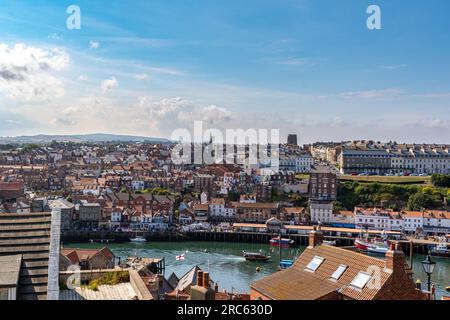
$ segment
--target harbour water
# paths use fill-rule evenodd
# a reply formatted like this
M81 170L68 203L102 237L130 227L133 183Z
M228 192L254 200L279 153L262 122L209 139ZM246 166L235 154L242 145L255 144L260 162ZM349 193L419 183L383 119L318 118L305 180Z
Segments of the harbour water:
M179 278L196 265L209 272L212 279L219 284L219 289L224 290L245 293L249 293L249 284L254 281L279 270L279 248L271 247L266 244L261 244L210 242L150 242L146 243L111 243L107 245L117 257L124 259L130 256L165 258L166 266L165 274L167 278L173 271ZM432 277L433 282L437 285L437 294L439 298L445 294L445 289L450 283L450 259L433 257L437 265ZM242 250L249 251L257 251L262 250L271 257L269 262L248 262L242 256ZM421 262L426 257L422 255L415 255L413 259L414 280L419 278L425 287L427 278L423 270ZM294 259L301 254L305 247L282 248L282 259ZM105 244L95 243L70 243L64 247L81 248L101 248ZM176 256L185 253L185 261L177 261ZM409 261L409 257L405 258Z

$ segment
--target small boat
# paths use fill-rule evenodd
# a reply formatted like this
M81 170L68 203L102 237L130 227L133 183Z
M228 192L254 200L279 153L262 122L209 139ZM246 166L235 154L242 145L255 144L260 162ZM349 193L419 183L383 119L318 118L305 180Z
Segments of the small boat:
M131 242L138 243L142 243L147 242L146 238L143 236L135 236L135 237L130 239Z
M282 260L280 263L280 268L283 269L287 269L291 267L294 263L294 260Z
M371 253L380 254L385 255L389 249L386 245L372 245L368 247L367 251Z
M430 250L430 255L433 256L446 257L450 257L450 250L448 246L448 243L445 241L446 240L441 238L439 243Z
M285 247L289 247L293 245L294 244L294 240L285 238L277 237L270 239L270 244L271 246L275 246L280 247L278 246Z
M336 246L337 242L335 241L331 241L325 240L324 239L323 244L331 246Z
M272 257L265 255L262 251L256 252L249 252L243 251L243 257L248 261L267 261Z

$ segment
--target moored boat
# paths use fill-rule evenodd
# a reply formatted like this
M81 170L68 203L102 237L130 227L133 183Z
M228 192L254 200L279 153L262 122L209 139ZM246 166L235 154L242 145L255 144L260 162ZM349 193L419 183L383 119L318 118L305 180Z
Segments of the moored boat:
M135 236L135 237L130 239L131 242L138 243L142 243L147 242L146 238L143 236Z
M277 237L270 239L270 245L273 246L289 247L293 245L294 244L294 240L285 238Z
M439 244L433 247L430 251L430 255L434 256L445 257L450 257L450 250L448 246L448 244L445 240L445 238L441 238Z
M248 261L267 261L272 257L265 255L262 251L256 252L249 252L243 251L243 257Z
M383 233L383 237L380 239L369 239L368 234L367 232L365 237L363 237L362 232L359 237L360 238L355 239L354 244L355 248L359 249L359 250L371 253L380 254L385 255L386 253L389 249L389 243L386 238L384 231Z

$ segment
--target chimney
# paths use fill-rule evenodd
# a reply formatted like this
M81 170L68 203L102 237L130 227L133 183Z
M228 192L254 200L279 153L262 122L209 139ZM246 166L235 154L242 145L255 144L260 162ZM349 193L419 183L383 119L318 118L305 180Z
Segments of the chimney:
M400 244L396 242L390 242L390 247L385 256L386 258L386 268L392 270L394 274L395 273L399 272L404 272L405 268L405 257L404 253L401 248Z
M203 271L199 270L198 272L197 270L197 286L202 287L203 287L204 284L203 279Z
M203 275L203 287L207 289L211 287L210 286L209 272L204 272Z
M309 247L311 247L311 248L322 244L323 240L323 236L320 226L318 229L315 225L312 230L309 234Z
M190 300L215 300L215 296L216 294L214 290L215 289L210 288L209 283L209 274L208 272L198 271L197 274L197 284L191 287L190 292Z

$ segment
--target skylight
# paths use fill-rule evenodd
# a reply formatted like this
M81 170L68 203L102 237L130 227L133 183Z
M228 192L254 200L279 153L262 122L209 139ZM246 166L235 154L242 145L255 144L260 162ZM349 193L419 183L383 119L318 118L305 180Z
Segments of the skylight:
M362 290L371 278L371 275L367 273L363 272L359 272L355 278L353 280L350 285L351 285Z
M307 270L313 271L313 272L317 270L319 266L323 263L324 259L324 258L317 256L315 256L306 267Z
M341 264L332 275L331 278L335 280L338 280L342 275L347 268L347 266L342 264Z

